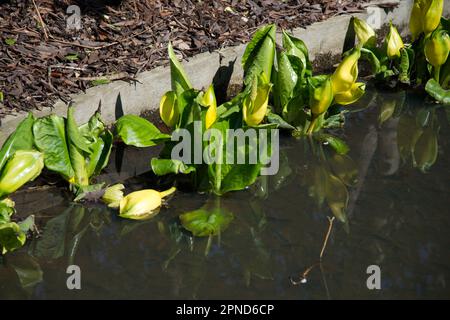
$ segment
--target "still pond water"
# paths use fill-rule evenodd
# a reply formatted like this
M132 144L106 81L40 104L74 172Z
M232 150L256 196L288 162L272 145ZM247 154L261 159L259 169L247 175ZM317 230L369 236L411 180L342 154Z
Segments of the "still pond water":
M229 194L218 200L206 195L178 191L154 219L141 222L123 220L100 204L85 207L56 199L62 198L62 191L53 188L40 193L38 201L23 203L16 199L19 212L26 210L34 213L42 234L20 250L0 259L0 298L41 299L77 298L212 299L394 299L450 298L450 133L450 111L426 103L419 97L402 93L381 93L373 91L351 109L363 111L347 113L346 128L332 131L347 142L351 151L344 157L334 154L328 147L303 139L281 137L280 173L274 177L264 178L246 191ZM221 209L233 213L234 219L222 234L213 238L193 238L179 226L178 215L207 205L214 207L220 201ZM124 150L131 154L122 164L121 172L116 172L118 158L124 154L116 152L106 178L113 180L139 173L148 163L149 155L135 150ZM338 214L343 205L348 223L335 220L322 263L317 263L332 212L331 206ZM76 263L81 269L81 290L68 291L66 267ZM151 174L145 173L127 180L126 185L132 189L157 187L157 182ZM381 268L381 290L368 290L367 285L367 267L376 264ZM298 280L300 275L311 266L305 283L294 285L290 279ZM437 140L439 148L435 160L433 147Z

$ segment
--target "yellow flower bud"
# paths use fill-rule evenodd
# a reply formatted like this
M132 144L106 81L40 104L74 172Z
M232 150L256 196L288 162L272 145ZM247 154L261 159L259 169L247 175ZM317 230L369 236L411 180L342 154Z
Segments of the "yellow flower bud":
M341 93L335 95L335 102L338 104L343 105L347 105L352 104L359 100L364 94L366 85L364 83L358 82L352 85L351 89L345 92Z
M315 118L326 112L330 106L333 101L333 91L331 78L327 78L321 85L315 88L311 87L310 99L309 104L313 118Z
M272 86L270 83L262 83L258 83L258 84L254 93L256 94L251 94L246 97L243 102L243 118L248 126L256 126L260 124L263 120L266 114L268 106L269 96Z
M8 161L2 171L0 178L0 198L5 196L14 192L26 183L34 179L39 176L44 166L44 158L42 153L35 151L22 151L20 150L15 152L13 156Z
M372 47L376 45L376 35L374 30L370 27L366 21L357 18L353 18L353 23L355 32L359 42L364 46Z
M174 128L178 122L180 116L177 104L177 99L176 95L173 91L169 91L161 98L160 105L160 116L164 123L170 128Z
M422 21L423 11L423 0L415 0L413 6L411 13L409 24L410 31L414 40L418 38L418 37L423 31L423 25Z
M426 35L428 35L437 29L440 23L441 18L443 13L444 4L444 0L427 0L426 10L423 14L423 30Z
M111 186L106 189L102 199L108 206L109 207L114 208L118 208L122 199L123 199L124 195L122 190L125 188L123 184L118 184Z
M206 113L205 121L205 125L206 129L209 129L215 122L217 118L217 103L213 85L210 85L210 86L203 96L203 103L208 109Z
M437 68L441 66L446 62L449 55L450 47L450 38L448 34L447 34L445 30L437 30L426 40L425 47L424 52L425 50L425 55L428 61L433 67Z
M150 218L154 216L157 212L162 203L162 198L163 198L173 193L177 189L173 187L165 192L159 192L155 190L150 189L133 192L124 197L120 202L119 206L120 212L120 217L127 218L137 220L141 220Z
M361 49L355 48L352 53L345 57L331 77L332 85L334 94L337 94L349 91L353 85L356 81L358 76L358 61L361 55Z
M396 28L391 23L390 25L390 29L389 33L386 38L387 44L387 54L390 60L391 59L397 58L401 56L401 49L404 48L404 44L402 39Z

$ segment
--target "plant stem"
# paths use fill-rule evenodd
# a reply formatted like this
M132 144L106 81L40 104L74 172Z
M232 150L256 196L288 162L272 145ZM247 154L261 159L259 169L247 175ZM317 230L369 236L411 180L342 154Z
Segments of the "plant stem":
M317 123L318 117L314 116L313 117L313 118L311 122L307 131L307 134L310 135L313 133L316 123Z
M215 176L216 174L215 181L215 189L217 194L220 194L221 186L222 175L222 171L223 153L223 140L221 140L220 143L220 147L218 151L218 155L217 160L218 158L218 163L215 163Z
M434 70L434 78L439 84L440 82L440 74L441 66L437 67L435 67Z

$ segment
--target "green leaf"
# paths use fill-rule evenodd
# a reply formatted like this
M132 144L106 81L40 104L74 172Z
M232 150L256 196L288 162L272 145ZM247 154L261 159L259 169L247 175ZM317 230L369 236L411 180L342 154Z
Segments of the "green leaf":
M13 222L8 223L0 224L0 254L6 254L7 252L11 252L22 247L26 241L26 234L20 229L19 225Z
M35 219L34 215L30 215L24 220L18 223L19 226L21 231L25 233L30 232L28 231L33 231L35 227Z
M205 208L201 208L201 209L183 214L179 216L182 226L187 230L191 232L194 236L199 237L204 237L217 235L223 232L229 225L234 218L233 214L229 211L218 208L211 209Z
M152 170L156 175L161 176L169 174L188 174L195 171L195 166L191 165L185 165L182 161L178 160L166 159L161 159L153 158L151 161Z
M0 103L3 103L4 101L4 95L2 91L0 91Z
M282 42L283 40L283 47L286 51L289 56L293 56L297 57L301 61L303 68L309 71L312 71L312 67L311 63L309 59L309 55L307 47L303 41L283 31Z
M184 91L178 98L177 103L181 117L178 128L185 128L194 121L201 121L201 114L202 108L197 101L201 93L199 91L192 89Z
M104 187L105 183L101 183L97 184L84 186L80 186L76 191L76 198L75 196L74 202L78 202L82 200L93 201L98 201L104 194Z
M242 59L242 64L244 69L245 77L244 83L249 86L252 82L253 77L258 76L263 72L269 80L270 79L276 50L275 38L276 32L276 26L272 24L260 28L254 35L252 39L247 46Z
M8 262L14 269L19 279L21 287L26 290L33 290L34 286L43 281L43 272L37 260L33 257L27 254L21 254L19 255L14 255Z
M44 155L45 166L50 170L59 173L67 180L71 179L75 174L72 166L67 143L64 118L54 115L50 115L50 116L38 119L34 122L33 130L35 139L35 143L37 147Z
M440 83L442 88L446 90L449 89L450 89L450 58L448 58L445 64L441 67L440 76Z
M362 48L361 51L361 57L367 60L371 65L373 74L378 74L381 70L381 65L380 61L376 55L373 51L365 48Z
M107 84L108 84L112 81L109 79L106 78L102 79L97 79L92 81L91 84L93 86L97 86Z
M134 115L126 115L118 119L116 123L116 130L117 134L122 140L125 144L134 146L139 147L145 147L154 146L162 143L165 141L170 139L170 135L161 133L154 125L145 119Z
M442 28L448 32L450 35L450 19L446 19L445 17L441 17L441 22Z
M67 133L67 140L77 148L89 154L91 153L89 145L90 142L88 138L83 136L75 120L74 113L74 107L69 107L67 113L66 131Z
M341 139L334 136L328 134L320 133L313 136L320 142L323 143L328 143L337 153L342 155L347 154L350 149L349 148L347 144L342 140Z
M31 113L29 113L26 119L25 119L18 125L16 129L7 139L0 150L0 172L3 167L10 156L11 156L18 150L34 150L33 132L32 130L35 119Z
M65 56L65 60L70 61L75 61L79 59L78 54L74 53L73 54L69 54Z
M113 143L113 135L108 129L102 136L98 138L96 142L91 145L92 152L89 156L89 162L87 168L87 172L89 177L100 174L101 171L108 165Z
M221 184L220 194L224 194L228 192L242 190L254 183L260 174L261 166L260 164L234 164L236 165L231 165L231 169L227 173L222 179Z
M296 128L291 125L280 116L271 112L267 115L267 119L269 123L277 124L278 128L286 129L291 130L296 130L294 129Z
M178 60L174 52L172 45L169 43L168 49L168 53L170 61L171 79L172 91L174 91L179 97L183 92L192 88L192 86L187 75L184 70L181 64Z
M0 224L7 223L11 221L11 217L14 213L15 212L14 208L9 206L5 203L1 201L0 202Z
M399 77L399 81L406 84L409 84L410 82L409 72L410 68L410 61L408 51L404 48L402 48L400 52L401 52L400 63L399 67L400 71Z
M71 211L74 207L70 207L62 213L50 219L46 224L44 228L40 238L38 239L33 251L33 256L41 258L52 259L57 259L63 256L65 251L66 239L69 236L67 231L68 227L68 223L70 216Z
M99 112L95 112L95 114L90 118L88 122L78 127L80 132L86 140L91 141L95 141L105 130L105 126L101 119L101 115Z
M14 46L12 45L16 44L16 42L17 40L13 38L6 38L5 41L6 44L10 46Z
M276 81L277 86L275 91L279 102L279 108L282 109L286 106L291 99L294 94L294 88L297 86L298 76L295 71L291 64L289 58L285 52L281 52L279 56L278 62L277 83Z
M436 80L432 79L430 79L427 83L425 89L434 99L441 103L445 105L450 105L450 90L444 90Z

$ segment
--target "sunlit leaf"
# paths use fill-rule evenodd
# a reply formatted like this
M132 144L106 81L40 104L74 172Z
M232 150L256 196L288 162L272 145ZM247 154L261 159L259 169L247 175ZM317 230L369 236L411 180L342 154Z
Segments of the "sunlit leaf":
M55 115L51 115L47 117L37 119L33 127L35 142L37 147L44 155L45 166L49 169L62 175L67 180L73 177L75 173L72 166L67 143L64 118Z
M14 154L18 150L33 150L34 146L33 133L32 129L35 120L33 116L30 112L27 117L18 125L16 129L7 139L0 150L0 172L3 167L10 156Z
M160 144L169 139L170 139L170 135L161 133L154 125L145 119L134 115L126 115L118 119L116 123L116 130L117 134L122 140L125 144L134 146L139 147L145 147L154 146Z
M162 159L152 158L151 163L152 170L156 175L160 176L168 174L188 174L195 171L195 166L189 165L184 164L181 160L167 159Z
M445 105L450 105L450 90L444 90L436 80L432 79L430 79L427 83L425 89L431 96L439 102Z

